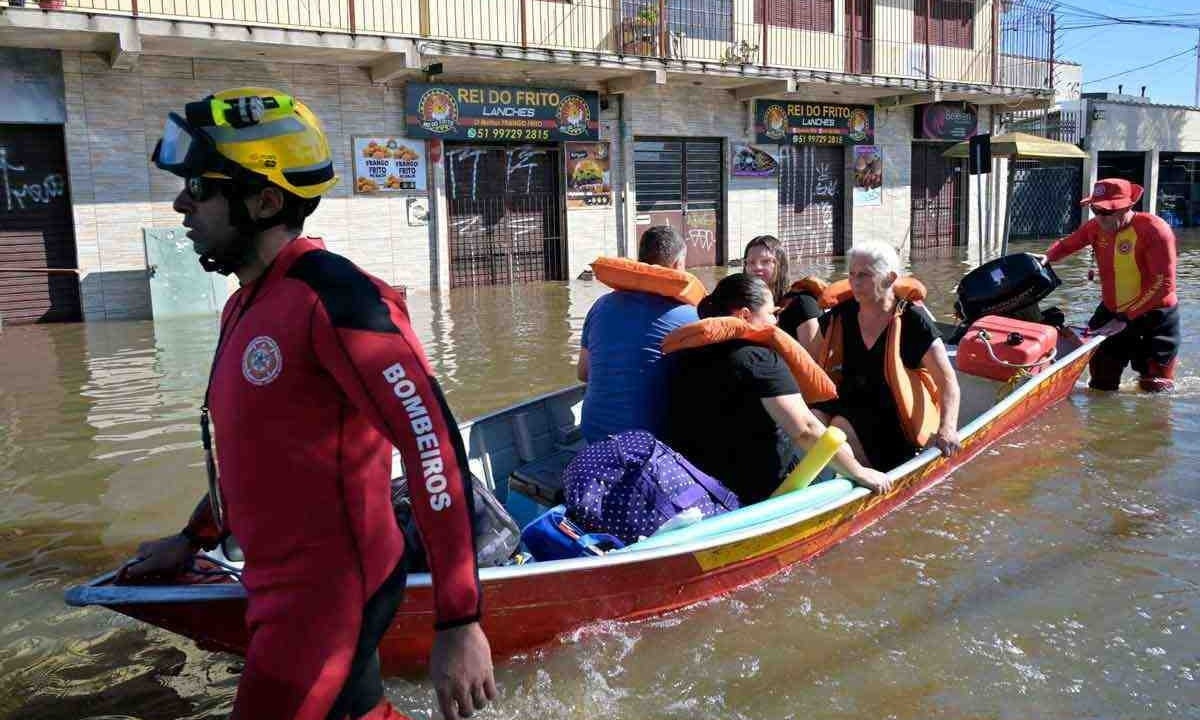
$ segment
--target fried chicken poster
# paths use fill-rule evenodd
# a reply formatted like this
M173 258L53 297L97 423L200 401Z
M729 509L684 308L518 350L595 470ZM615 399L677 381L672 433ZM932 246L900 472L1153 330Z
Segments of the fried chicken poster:
M425 192L427 188L425 141L394 137L354 137L353 142L354 164L355 171L354 190L356 194L388 193L414 193Z

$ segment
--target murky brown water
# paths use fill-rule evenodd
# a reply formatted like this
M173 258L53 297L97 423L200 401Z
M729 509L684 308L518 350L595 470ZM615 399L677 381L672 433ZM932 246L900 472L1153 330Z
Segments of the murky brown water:
M656 621L590 627L548 651L509 663L498 670L503 699L489 717L667 718L859 718L1200 717L1200 512L1200 342L1190 335L1184 346L1181 387L1173 397L1150 397L1131 391L1100 397L1080 391L935 489L811 564L721 599ZM99 609L75 610L62 604L63 589L112 568L142 540L177 530L205 486L194 420L217 330L213 320L6 328L0 342L0 717L59 720L221 718L228 711L236 685L237 658L199 651L189 642ZM457 415L462 419L572 382L580 329L588 306L605 290L593 282L577 282L412 296L413 317ZM1183 242L1179 270L1185 333L1200 325L1200 235ZM913 270L933 287L933 309L948 311L953 283L968 266L957 258L914 260ZM1056 297L1073 318L1084 319L1095 303L1099 286L1085 284L1082 260L1059 268L1067 284ZM428 684L389 680L392 701L416 717L429 717L432 705Z

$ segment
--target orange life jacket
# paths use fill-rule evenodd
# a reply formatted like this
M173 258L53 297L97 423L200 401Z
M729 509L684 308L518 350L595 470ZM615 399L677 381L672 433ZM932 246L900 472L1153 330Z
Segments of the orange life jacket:
M740 339L775 350L783 358L800 387L802 395L808 404L834 399L837 395L836 386L829 376L813 359L801 344L777 327L755 328L743 319L729 316L702 319L676 329L664 339L662 349L664 354Z
M789 306L797 294L807 294L819 301L828 285L825 281L815 276L808 276L792 283L784 297L778 301L777 313L781 312Z
M644 292L670 298L694 306L698 305L708 292L699 279L687 272L640 262L626 258L600 257L591 263L595 278L607 286L616 290Z
M901 426L908 441L919 447L925 446L938 429L940 422L940 397L932 376L926 368L910 369L903 364L900 352L901 314L909 304L922 301L925 296L925 286L913 276L897 279L894 287L898 300L894 316L885 330L886 335L884 355L885 381L894 398ZM834 313L824 335L818 356L821 366L836 382L840 382L844 348L843 324L839 315ZM829 286L821 298L822 307L834 307L851 298L849 280L842 280Z

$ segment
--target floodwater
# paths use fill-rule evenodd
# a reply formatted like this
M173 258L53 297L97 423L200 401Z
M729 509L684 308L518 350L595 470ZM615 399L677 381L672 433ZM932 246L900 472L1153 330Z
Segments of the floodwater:
M1181 241L1179 275L1185 334L1178 392L1171 396L1146 396L1128 386L1117 395L1095 395L1081 389L934 489L813 562L720 599L655 620L587 627L546 650L505 663L497 670L502 700L484 717L661 718L1200 718L1200 472L1200 296L1200 234ZM176 531L206 487L195 421L216 333L215 320L203 319L164 323L136 322L5 328L0 345L0 718L72 720L225 718L237 687L238 658L197 650L191 642L100 609L71 609L62 603L63 590L114 567L143 540ZM591 281L412 295L412 316L457 416L464 418L572 383L582 318L603 289ZM1066 283L1053 299L1076 321L1087 317L1099 294L1080 258L1059 267ZM915 259L911 268L931 286L933 310L948 313L954 281L969 267L958 257ZM420 719L434 712L429 683L390 679L387 692L398 707Z

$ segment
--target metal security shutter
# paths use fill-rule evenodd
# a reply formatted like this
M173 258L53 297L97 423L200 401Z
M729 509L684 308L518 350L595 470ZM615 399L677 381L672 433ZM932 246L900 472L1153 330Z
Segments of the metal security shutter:
M781 149L780 180L778 199L779 237L790 257L826 257L844 254L843 218L844 214L844 149L839 146L786 146Z
M67 184L66 156L62 127L55 125L0 124L0 168L4 197L0 199L0 315L10 324L46 321L76 321L81 319L78 278L71 273L51 274L29 270L45 268L74 269L77 262L74 242L71 204Z
M679 231L687 246L686 262L689 267L712 266L719 262L719 240L722 236L723 207L722 202L723 148L721 140L699 139L648 138L635 140L635 187L639 234L652 225L668 225Z
M565 279L565 256L562 231L562 212L559 170L561 160L558 148L551 146L500 146L448 145L446 154L451 286L504 284Z

